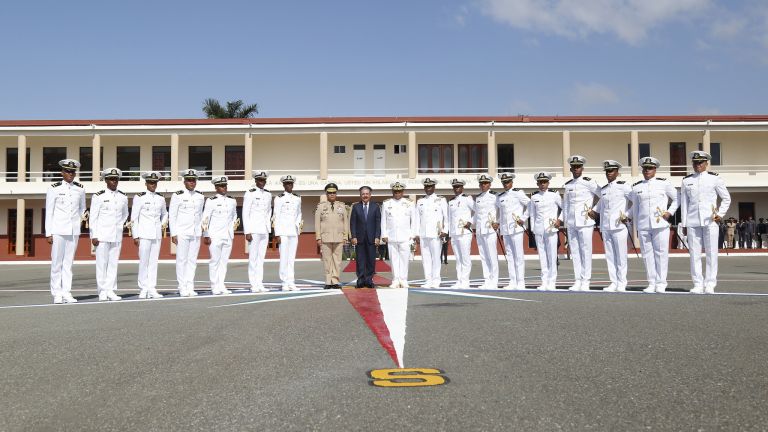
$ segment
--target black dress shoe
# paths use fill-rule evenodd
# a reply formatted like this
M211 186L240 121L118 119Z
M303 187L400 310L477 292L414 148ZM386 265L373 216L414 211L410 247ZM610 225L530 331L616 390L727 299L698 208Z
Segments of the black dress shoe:
M335 284L330 287L333 289L342 289L342 286L339 284Z
M330 285L326 284L325 286L324 284L324 289L331 289L333 288L332 285Z

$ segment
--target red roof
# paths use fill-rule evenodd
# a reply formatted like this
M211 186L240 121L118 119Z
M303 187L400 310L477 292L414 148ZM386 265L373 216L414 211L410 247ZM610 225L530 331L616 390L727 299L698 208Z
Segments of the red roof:
M768 121L768 115L682 115L680 116L461 116L403 117L313 117L279 118L217 119L124 119L102 120L0 120L0 127L34 127L57 126L134 126L145 125L149 126L178 125L253 125L326 124L355 123L455 123L490 122L527 123L610 122L702 122L706 121L719 122L743 122Z

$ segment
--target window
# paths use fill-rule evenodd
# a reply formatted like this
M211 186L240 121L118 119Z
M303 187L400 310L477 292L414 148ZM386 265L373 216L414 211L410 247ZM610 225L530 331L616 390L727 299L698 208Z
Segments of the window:
M373 147L374 150L384 150L386 149L386 145L384 144L374 144Z
M453 144L426 144L418 146L419 152L419 159L418 163L420 173L444 173L453 172Z
M631 144L628 144L627 163L629 167L633 164L637 164L641 158L648 157L650 156L650 143L639 143L638 146L638 161L633 161L631 157Z
M711 162L710 160L710 165L721 165L721 147L720 143L710 142L710 153L712 157ZM699 142L698 147L699 150L703 150L703 144Z
M333 153L336 154L342 154L346 153L346 147L343 145L334 145L333 149Z
M6 148L6 182L16 182L18 178L18 148L14 147L15 148ZM29 180L31 175L29 173L30 169L30 149L28 146L26 149L26 179Z
M189 168L202 171L200 179L211 179L212 163L212 146L189 146Z
M487 144L460 144L458 147L458 156L459 172L464 173L470 173L483 171L487 170Z
M61 168L59 164L59 161L67 158L67 151L66 147L43 147L43 177L44 181L54 181L60 179Z
M366 150L366 145L364 144L354 144L353 147L354 150Z
M405 154L406 152L406 145L395 145L393 146L394 152L394 154Z
M24 216L24 231L23 246L24 255L29 256L34 256L34 243L32 230L33 214L33 209L25 209ZM8 209L7 229L8 237L8 249L7 251L9 255L15 255L16 251L16 245L17 239L16 235L17 213L17 209Z
M122 172L123 180L137 181L140 180L140 146L117 146L117 166Z
M245 159L245 150L244 146L225 146L225 175L227 175L230 180L244 180L244 171L245 167L244 163Z
M79 147L79 162L81 163L80 174L79 176L81 181L93 181L94 176L93 173L93 147ZM100 155L103 155L103 152L100 152ZM96 177L98 180L98 175Z
M497 149L498 170L501 172L514 172L514 144L498 144Z
M152 171L159 171L163 173L168 173L171 169L171 146L152 146Z

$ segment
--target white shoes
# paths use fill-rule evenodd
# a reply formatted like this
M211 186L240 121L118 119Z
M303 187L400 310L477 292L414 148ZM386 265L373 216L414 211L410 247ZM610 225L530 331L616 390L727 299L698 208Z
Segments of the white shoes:
M76 303L78 302L70 293L66 293L62 295L62 299L64 303Z
M580 291L581 289L581 282L582 281L576 280L573 285L568 288L569 291Z
M257 293L268 292L268 290L263 286L258 286L254 287L251 287L250 290L251 293Z
M53 300L53 304L62 304L64 303L63 299L61 295L55 295Z
M547 290L550 291L557 291L556 285L553 283L548 285L547 286Z
M657 285L656 288L656 293L665 293L666 287L667 286L663 286Z
M644 293L652 293L656 292L656 289L655 285L650 285L644 289L643 290Z
M587 280L582 280L580 284L581 291L585 291L586 292L590 291L590 282Z
M118 301L122 300L122 297L115 294L114 291L107 291L106 296L109 301Z
M149 294L147 290L142 289L139 294L138 297L140 299L145 299L149 298Z
M516 285L515 289L518 290L526 290L526 288L525 284L519 284L517 285Z
M501 289L508 290L513 290L518 289L517 286L511 283Z
M389 288L395 289L396 288L400 288L401 286L401 282L396 280L394 280L389 286Z
M150 290L148 294L148 298L153 299L161 298L164 296L158 292L154 289L152 290Z
M400 280L399 282L400 288L408 288L409 286L408 282L405 280Z
M540 291L548 291L549 289L549 287L547 285L543 284L539 286L536 289Z
M611 284L604 288L603 289L604 292L616 292L617 290L617 285L613 283L611 283Z
M715 287L713 286L707 286L706 288L705 286L704 293L707 294L715 294Z
M704 288L700 286L694 286L694 288L689 291L689 293L694 294L704 294Z

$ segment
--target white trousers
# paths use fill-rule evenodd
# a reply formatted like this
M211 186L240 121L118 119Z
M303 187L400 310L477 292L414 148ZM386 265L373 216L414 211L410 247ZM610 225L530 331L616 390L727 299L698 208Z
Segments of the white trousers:
M507 263L509 278L509 284L522 288L525 284L525 267L523 243L524 232L519 232L503 236L505 253L507 259Z
M540 261L541 271L541 280L543 286L555 286L557 277L557 248L558 232L535 235L536 244Z
M602 232L603 240L608 271L610 281L618 287L626 287L627 283L627 248L628 231L626 227L622 225L621 229Z
M78 243L79 235L54 235L51 251L51 265L50 284L51 294L54 296L59 296L71 293L72 279L72 265L76 248Z
M594 227L568 227L567 231L568 241L568 246L573 264L575 281L589 283L592 271L592 242Z
M249 245L248 272L249 282L252 289L262 288L263 286L264 260L269 239L269 234L252 234L252 240Z
M499 272L497 246L497 234L494 232L484 234L476 234L476 239L478 246L482 267L484 281L484 285L488 287L498 287Z
M196 236L177 236L176 261L176 270L179 293L182 294L194 290L194 281L201 238Z
M718 226L693 227L687 227L687 234L690 257L692 279L695 287L710 288L714 288L717 283L718 261L718 239L719 231ZM701 258L702 246L705 252L706 268L706 277L702 276L702 267Z
M387 244L392 272L393 282L401 282L407 286L408 284L409 260L410 256L410 242L408 241L397 242L389 241Z
M441 269L441 256L442 242L441 238L420 238L420 246L425 279L426 283L436 287L441 283L441 277L440 273Z
M286 236L284 235L280 237L279 250L280 254L279 275L283 285L291 286L295 284L295 276L294 265L296 256L298 241L298 236Z
M158 261L161 243L161 239L139 239L139 255L138 286L143 291L152 291L156 290L157 278Z
M468 234L452 236L451 241L452 248L456 262L457 286L464 288L470 288L471 256L470 257L471 250L472 237L471 233L466 233Z
M209 266L209 278L211 285L212 292L220 292L226 289L225 282L228 264L232 248L232 239L211 239L211 243L209 246L210 255Z
M110 242L100 241L95 250L96 262L96 271L97 293L103 293L117 290L116 279L117 281L117 268L121 249L122 241L116 242Z
M670 229L667 227L655 229L638 231L638 236L642 254L644 259L649 286L654 286L658 288L667 288L668 261L669 243L669 235Z

